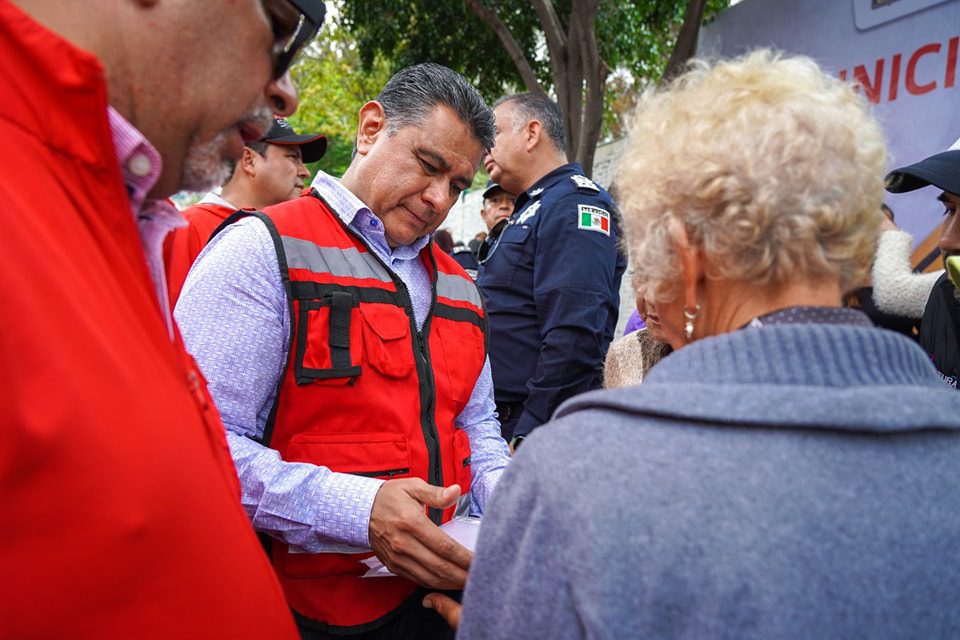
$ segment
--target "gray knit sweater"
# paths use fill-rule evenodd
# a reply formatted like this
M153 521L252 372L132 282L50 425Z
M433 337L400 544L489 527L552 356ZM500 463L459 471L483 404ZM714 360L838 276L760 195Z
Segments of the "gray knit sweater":
M568 402L524 443L488 506L468 584L459 638L960 638L960 395L944 386L923 352L908 339L883 330L837 325L780 325L746 330L696 342L662 360L639 387L589 393Z

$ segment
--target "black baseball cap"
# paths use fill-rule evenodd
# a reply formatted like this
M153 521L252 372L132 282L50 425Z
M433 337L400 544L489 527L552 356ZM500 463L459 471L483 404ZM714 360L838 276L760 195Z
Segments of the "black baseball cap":
M482 198L485 199L489 198L494 191L499 190L510 195L513 195L497 183L493 182L492 180L488 180L485 189L482 194Z
M902 193L912 191L929 185L933 185L946 192L960 195L960 150L952 150L936 154L914 164L890 172L886 177L886 190L895 193Z
M315 162L323 157L327 148L327 140L325 136L318 134L297 134L285 118L276 118L268 133L260 140L271 144L300 146L303 162L308 163Z

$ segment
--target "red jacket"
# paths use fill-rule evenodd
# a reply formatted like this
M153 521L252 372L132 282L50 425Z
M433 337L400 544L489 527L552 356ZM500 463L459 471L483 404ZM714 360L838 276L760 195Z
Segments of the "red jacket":
M265 428L264 443L278 451L284 460L322 465L334 471L384 478L418 477L438 487L458 483L465 494L472 484L468 435L453 424L468 402L485 360L485 317L477 288L452 258L430 244L420 254L431 276L436 299L419 332L406 288L319 197L308 196L268 209L269 217L259 214L271 230L290 299L290 354L272 415ZM415 594L415 584L402 578L360 579L367 567L359 562L372 554L290 553L284 543L273 543L273 559L292 608L305 616L339 630L376 627ZM450 519L453 509L429 513L436 523Z
M200 203L185 209L182 213L189 226L177 229L168 235L164 244L163 255L171 309L175 306L186 278L193 263L206 244L213 233L228 216L234 212L235 208L209 203Z
M297 635L278 583L240 505L237 480L219 419L194 364L178 341L171 341L156 298L112 143L103 70L98 60L40 26L6 0L0 0L0 133L6 153L0 154L0 281L3 317L0 333L0 417L4 437L0 451L0 592L0 638L293 638Z

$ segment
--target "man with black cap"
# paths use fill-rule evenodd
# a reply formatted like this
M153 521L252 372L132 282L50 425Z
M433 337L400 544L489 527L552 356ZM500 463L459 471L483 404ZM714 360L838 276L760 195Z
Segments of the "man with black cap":
M483 193L483 203L481 211L481 216L487 228L488 232L492 232L500 221L508 219L513 212L516 196L505 189L500 185L490 180Z
M956 389L960 375L960 305L958 301L960 282L960 228L956 215L960 199L960 151L955 144L953 149L927 158L915 164L894 170L887 177L887 190L896 193L908 192L931 185L943 190L938 199L945 207L939 245L946 271L935 284L926 305L920 327L919 343L930 356L933 363L949 385Z
M239 209L260 209L298 197L310 175L304 164L320 161L328 147L326 137L319 134L297 134L285 118L276 118L270 130L261 140L247 145L230 178L223 186L220 194L211 191L199 203L182 211L187 224L169 235L164 247L164 257L171 307L175 306L179 294L191 266L215 230L230 214Z
M481 217L484 222L489 233L485 242L492 242L505 225L499 223L509 218L514 209L515 195L507 191L489 179L482 195ZM454 248L453 257L467 272L475 281L479 266L476 254L470 247L462 245ZM478 249L483 245L478 244ZM494 232L495 227L498 231Z

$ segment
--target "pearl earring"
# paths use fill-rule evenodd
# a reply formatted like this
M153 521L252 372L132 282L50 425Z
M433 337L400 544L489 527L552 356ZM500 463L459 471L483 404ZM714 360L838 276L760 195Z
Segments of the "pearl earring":
M692 340L694 332L694 321L698 319L701 311L701 307L698 303L692 312L689 309L686 305L684 306L683 313L685 319L684 332L684 336L688 342Z

